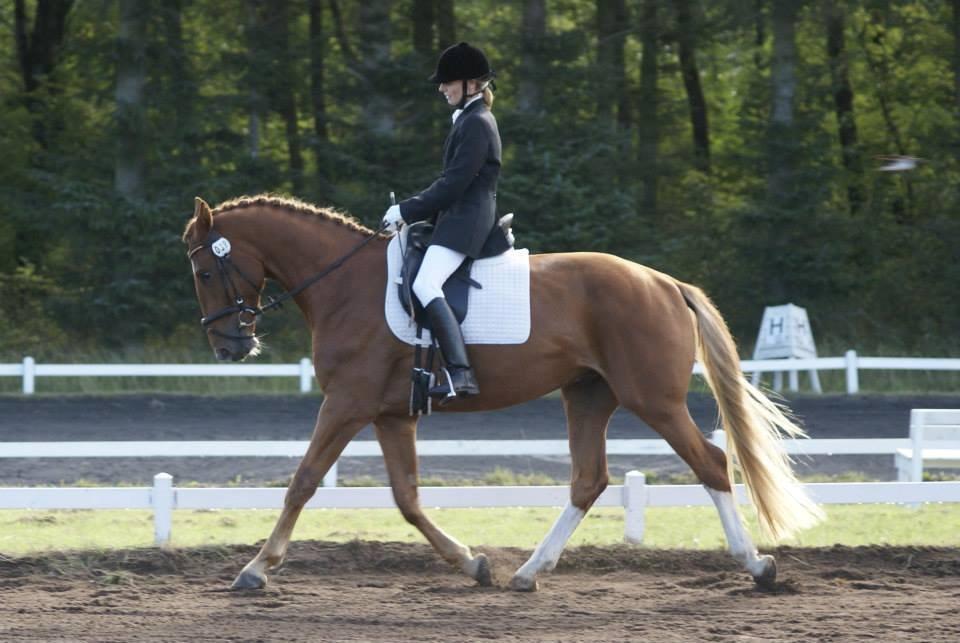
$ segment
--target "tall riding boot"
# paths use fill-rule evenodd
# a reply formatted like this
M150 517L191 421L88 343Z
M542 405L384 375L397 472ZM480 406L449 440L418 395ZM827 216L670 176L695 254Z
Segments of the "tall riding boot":
M447 376L441 373L441 381L428 392L430 396L443 398L448 401L458 397L465 397L479 394L479 388L468 358L465 344L460 326L451 308L444 298L437 297L428 304L425 309L431 325L433 335L436 339L445 362Z

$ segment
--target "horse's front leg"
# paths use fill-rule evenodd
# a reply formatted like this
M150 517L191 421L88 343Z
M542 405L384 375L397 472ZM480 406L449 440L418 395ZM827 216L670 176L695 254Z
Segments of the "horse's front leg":
M417 419L403 416L381 416L374 421L377 437L381 445L390 482L395 500L404 518L422 533L441 557L460 569L484 587L492 584L490 567L485 554L473 556L470 549L437 527L423 512L418 499L418 467L415 442Z
M267 584L266 572L282 563L295 524L305 504L314 494L319 483L353 437L370 421L371 417L361 417L351 403L337 404L328 396L324 401L319 412L316 426L307 451L300 463L286 493L284 507L271 534L255 558L245 566L232 584L232 589L259 589Z

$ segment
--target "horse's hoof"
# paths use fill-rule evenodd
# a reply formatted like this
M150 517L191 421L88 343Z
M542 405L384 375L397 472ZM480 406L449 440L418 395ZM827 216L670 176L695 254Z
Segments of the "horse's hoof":
M264 574L259 574L251 570L243 570L237 577L231 585L231 590L263 589L267 584L267 578Z
M763 571L759 574L753 577L757 586L763 589L772 589L776 586L777 570L776 561L771 555L765 555L758 558L764 565Z
M528 578L523 576L515 575L511 580L510 585L510 589L514 591L525 592L534 592L539 590L539 584L535 577Z
M491 567L487 556L483 554L476 555L476 560L478 564L474 577L479 586L488 587L493 586Z

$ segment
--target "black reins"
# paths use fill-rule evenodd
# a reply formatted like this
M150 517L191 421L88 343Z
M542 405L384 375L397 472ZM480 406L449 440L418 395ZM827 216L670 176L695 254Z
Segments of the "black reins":
M268 296L266 305L255 307L246 304L245 300L237 288L231 274L233 270L257 291L258 301L262 294L261 288L241 270L231 259L231 247L229 241L215 230L211 229L203 243L187 252L187 257L192 259L195 254L204 249L209 249L215 257L226 295L233 304L201 318L201 325L209 332L225 338L246 340L256 336L241 334L243 328L254 325L261 316L268 311L280 308L284 302L294 297L338 268L384 231L388 225L383 225L346 253L319 272L306 279L294 288L276 297ZM231 314L237 314L238 335L224 333L216 329L207 328L210 324Z

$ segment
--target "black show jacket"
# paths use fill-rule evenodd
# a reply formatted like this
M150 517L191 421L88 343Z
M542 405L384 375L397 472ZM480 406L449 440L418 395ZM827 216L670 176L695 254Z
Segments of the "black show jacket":
M507 242L496 221L496 191L501 162L501 142L495 118L481 98L467 106L454 123L444 145L443 172L426 190L399 203L403 219L408 223L432 219L436 226L431 243L455 250L473 258L493 256L507 250Z

